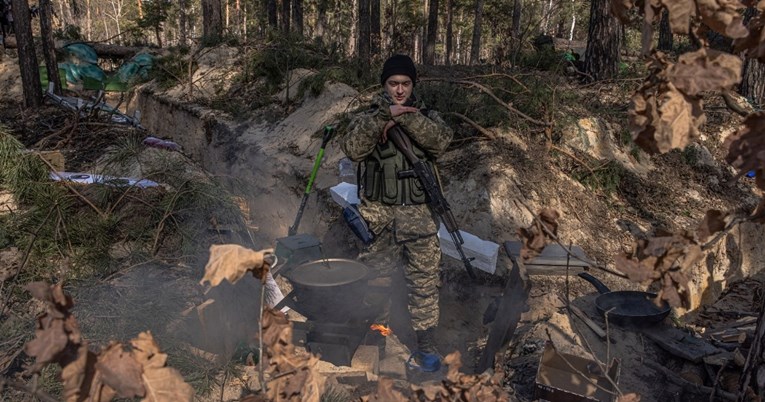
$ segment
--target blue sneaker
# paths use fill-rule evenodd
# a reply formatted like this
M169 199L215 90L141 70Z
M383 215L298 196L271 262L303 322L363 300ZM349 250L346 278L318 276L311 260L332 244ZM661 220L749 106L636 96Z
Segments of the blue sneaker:
M428 353L420 351L414 351L406 362L408 369L416 369L425 372L435 372L440 370L441 366L441 356L436 353Z

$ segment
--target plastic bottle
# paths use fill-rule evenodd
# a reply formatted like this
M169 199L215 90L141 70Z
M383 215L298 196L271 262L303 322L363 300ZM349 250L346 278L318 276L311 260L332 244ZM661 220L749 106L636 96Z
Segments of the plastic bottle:
M356 183L356 176L354 168L353 163L349 158L345 157L340 160L339 165L339 178L341 182Z

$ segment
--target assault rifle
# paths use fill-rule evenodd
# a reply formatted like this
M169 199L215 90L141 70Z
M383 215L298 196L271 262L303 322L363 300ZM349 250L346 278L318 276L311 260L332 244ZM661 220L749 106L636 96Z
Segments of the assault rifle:
M443 222L452 239L470 277L475 279L475 273L470 261L474 258L468 258L461 247L464 242L453 214L447 201L444 197L439 184L434 174L425 161L421 160L413 153L410 139L398 124L388 130L388 138L392 140L396 146L405 156L409 161L412 166L412 170L398 172L398 179L413 177L418 178L426 195L428 203L431 209Z

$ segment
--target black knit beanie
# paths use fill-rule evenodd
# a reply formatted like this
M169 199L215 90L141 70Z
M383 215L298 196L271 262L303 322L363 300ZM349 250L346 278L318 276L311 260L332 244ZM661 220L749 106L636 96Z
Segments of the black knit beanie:
M404 75L409 76L412 80L413 86L417 78L417 72L414 63L410 57L406 55L398 54L392 56L385 61L381 75L381 84L384 86L388 78L394 75Z

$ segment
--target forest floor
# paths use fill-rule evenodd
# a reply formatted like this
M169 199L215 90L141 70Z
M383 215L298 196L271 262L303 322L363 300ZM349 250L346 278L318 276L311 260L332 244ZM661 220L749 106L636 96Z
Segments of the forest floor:
M477 135L456 140L439 161L444 191L463 230L499 244L517 239L517 230L530 224L534 213L545 205L561 211L559 237L565 244L579 245L590 258L612 267L614 255L630 248L635 238L663 230L692 229L708 209L745 210L755 205L758 195L749 179L732 182L733 173L722 162L722 140L738 125L738 118L720 109L719 99L708 99L709 116L699 148L652 157L635 150L624 138L629 93L640 83L634 79L586 86L565 79L557 90L577 95L557 111L572 118L559 121L553 147L539 130L489 127L495 138ZM219 178L247 200L254 244L264 249L286 234L297 210L306 177L318 149L317 133L325 125L342 121L342 113L358 105L369 93L361 94L343 83L328 83L320 96L305 95L285 107L278 102L236 117L198 105L215 103L210 100L185 98L183 86L164 90L149 86L143 89L147 95L136 95L130 108L139 107L138 96L145 96L204 109L222 127L207 142L208 152L194 168ZM108 274L94 280L74 281L66 289L75 297L75 312L85 336L95 345L132 338L141 330L151 330L170 357L169 365L179 367L203 400L237 400L253 383L255 374L237 359L210 364L209 355L199 351L199 337L180 315L205 301L205 289L198 285L207 255L203 252L195 258L155 258L140 260L117 253ZM620 359L619 389L624 393L639 393L644 401L698 401L704 390L693 392L666 379L666 374L651 368L651 362L675 372L692 371L686 361L664 350L638 330L606 324L596 309L594 288L577 278L560 275L531 275L528 306L502 357L503 385L520 400L534 400L534 382L547 340L560 351L605 361ZM437 337L441 352L461 351L465 372L475 371L490 328L481 321L484 309L503 292L512 262L500 246L497 275L483 275L475 283L468 278L458 260L442 257L441 316ZM702 328L720 328L759 309L763 285L756 268L744 267L765 259L758 251L745 251L732 275L725 275L725 291L697 295L703 305L689 312L677 311L661 325L699 334ZM339 207L330 200L329 188L337 184L337 163L342 155L336 140L329 145L300 231L320 238L326 256L355 259L359 245L343 222ZM44 133L60 129L65 122L58 119L52 127L49 116L59 113L57 106L47 105L37 115L21 110L18 73L14 58L5 54L0 63L0 120L28 147L34 147ZM122 128L112 134L60 143L56 149L67 155L67 170L92 171L103 151L116 144L119 135L142 135ZM24 323L40 307L28 302L11 304L14 311L3 316L3 328L14 327L15 336L0 349L0 370L19 372L22 342L31 336L31 325ZM224 288L232 300L242 301L236 316L249 331L257 317L259 287L251 281ZM198 144L192 132L179 132L175 117L150 117L151 111L141 110L152 135L185 144ZM414 341L401 299L394 304L392 343L400 342L396 358L401 365ZM722 368L696 362L702 384L734 392L736 367ZM569 314L559 296L567 297L597 323L608 330L611 343L600 338ZM342 397L358 397L374 389L374 381L346 385L339 382L333 387ZM638 285L598 272L594 273L614 290L643 290ZM200 244L243 242L242 238L218 232L199 240ZM0 274L18 268L21 251L6 247L16 258L3 258ZM761 230L741 226L738 239L762 239ZM211 62L217 71L205 85L212 87L230 71ZM449 72L428 68L423 78L443 77ZM335 376L343 369L324 363L322 370ZM580 163L593 156L599 164L584 169ZM288 281L276 278L285 293L290 290ZM403 372L400 367L380 374L394 376ZM14 281L13 275L0 276L5 284ZM398 388L406 388L405 376L399 378ZM51 150L57 146L51 141L43 150ZM471 130L463 124L458 132Z

